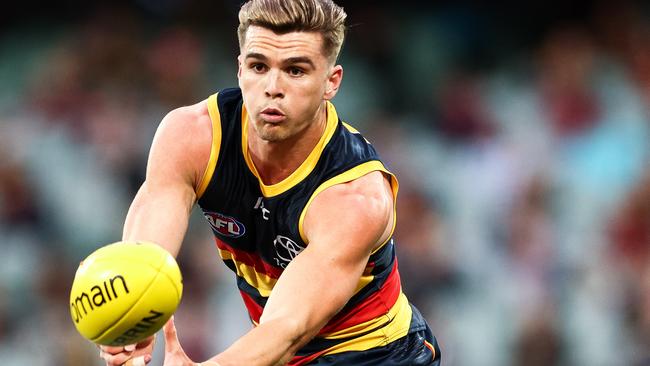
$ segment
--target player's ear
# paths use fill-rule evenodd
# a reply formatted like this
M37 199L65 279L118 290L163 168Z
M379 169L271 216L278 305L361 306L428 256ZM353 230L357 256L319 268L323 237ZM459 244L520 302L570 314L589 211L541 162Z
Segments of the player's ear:
M237 57L238 69L237 75L239 79L241 77L242 69L242 60L243 58L241 54Z
M332 100L337 93L342 81L343 75L343 69L341 65L336 65L331 68L327 81L324 97L325 100Z

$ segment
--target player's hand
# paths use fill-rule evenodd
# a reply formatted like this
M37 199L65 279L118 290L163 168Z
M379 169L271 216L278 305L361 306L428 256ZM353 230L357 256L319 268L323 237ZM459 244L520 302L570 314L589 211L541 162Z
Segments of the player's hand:
M180 344L172 316L164 326L163 329L165 340L165 354L163 366L200 366L200 364L194 362L188 357Z
M111 346L99 346L100 350L100 357L104 359L106 363L106 366L143 366L149 363L152 358L152 354L155 342L155 335L154 335L136 344L115 347Z

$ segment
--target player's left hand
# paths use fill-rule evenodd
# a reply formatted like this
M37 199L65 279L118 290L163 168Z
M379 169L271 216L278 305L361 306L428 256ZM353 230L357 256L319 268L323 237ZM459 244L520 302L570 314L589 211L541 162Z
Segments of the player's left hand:
M163 366L200 366L200 364L193 362L186 354L180 344L172 316L164 326L163 329L165 341L165 353Z
M136 344L115 347L111 346L98 345L100 352L100 357L105 360L106 366L143 366L149 363L152 358L151 354L153 350L155 342L155 336L151 336Z

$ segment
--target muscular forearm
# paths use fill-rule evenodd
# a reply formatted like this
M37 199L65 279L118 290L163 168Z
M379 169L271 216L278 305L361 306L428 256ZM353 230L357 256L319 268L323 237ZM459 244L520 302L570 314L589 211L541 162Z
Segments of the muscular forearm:
M123 230L123 240L134 241L140 240L153 242L161 246L175 256L178 254L188 225L189 217L195 197L191 186L184 185L163 187L155 183L145 182L139 190L130 207Z
M210 360L216 362L221 366L237 366L241 365L260 366L277 366L286 365L291 359L297 350L311 338L313 333L299 326L295 320L289 319L275 319L261 324L249 332L238 340L226 350Z

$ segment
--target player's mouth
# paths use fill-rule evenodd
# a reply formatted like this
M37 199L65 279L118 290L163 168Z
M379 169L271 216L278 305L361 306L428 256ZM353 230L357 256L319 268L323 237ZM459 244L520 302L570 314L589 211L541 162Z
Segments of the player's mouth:
M270 108L270 107L262 110L260 114L263 120L268 123L277 123L281 122L286 119L286 115L280 110L276 108Z

